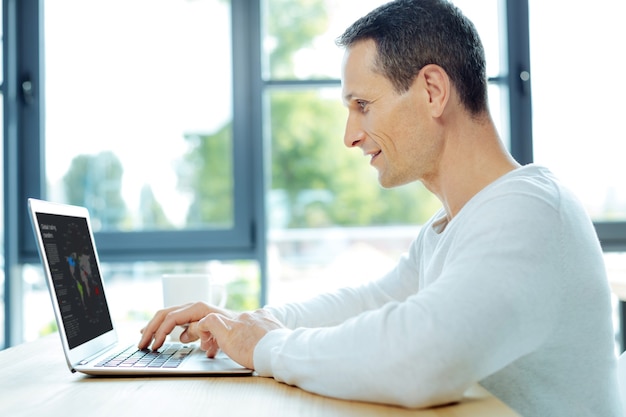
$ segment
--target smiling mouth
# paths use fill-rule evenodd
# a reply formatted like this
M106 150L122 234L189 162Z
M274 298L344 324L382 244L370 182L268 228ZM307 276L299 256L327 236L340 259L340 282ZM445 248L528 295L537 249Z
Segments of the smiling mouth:
M378 152L371 154L371 158L370 163L371 165L377 157L382 153L382 151L378 151Z

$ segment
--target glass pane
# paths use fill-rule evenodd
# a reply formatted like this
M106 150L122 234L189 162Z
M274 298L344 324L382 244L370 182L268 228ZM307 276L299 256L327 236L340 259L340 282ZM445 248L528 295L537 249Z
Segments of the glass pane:
M505 27L500 23L502 0L454 0L453 3L462 10L465 15L473 22L478 32L484 47L485 51L487 66L487 76L492 77L502 75L501 66L502 61L501 54L506 43L506 37L500 34L501 27Z
M618 0L600 0L590 7L577 2L568 2L566 19L562 3L531 0L529 4L532 77L534 161L547 165L578 194L595 221L626 221L626 198L624 154L626 150L626 134L623 127L624 109L620 99L626 95L626 64L623 59L623 46L626 39L626 27L622 21L626 11L626 2ZM554 29L558 21L558 30Z
M343 134L347 112L340 100L340 90L334 89L270 91L267 96L270 106L266 113L270 115L270 127L272 156L271 169L272 173L270 199L270 228L310 228L347 226L406 224L422 224L440 206L436 198L421 185L413 184L392 189L384 189L378 185L377 173L364 159L360 150L346 148L343 143Z
M163 308L163 297L161 279L162 274L187 273L209 273L218 282L225 285L227 296L226 308L239 311L259 309L260 274L257 262L244 260L224 262L217 261L190 263L105 263L101 265L103 281L110 311L114 321L122 330L129 329L136 332L148 321L157 310ZM53 311L40 264L24 265L23 271L24 289L24 341L31 341L57 330Z
M268 194L269 235L268 233L270 290L269 298L272 303L305 298L316 292L373 278L385 271L401 253L405 251L422 223L440 206L440 202L420 184L416 183L392 189L384 189L378 184L376 171L367 164L358 150L345 148L342 140L347 112L340 100L340 90L336 89L269 91L266 97L271 150L271 188Z
M358 1L326 0L264 0L263 44L265 71L265 78L277 79L340 78L340 65L343 52L335 44L335 40L354 20L387 1L381 0L362 0Z
M46 91L46 171L49 199L87 206L92 212L95 230L158 230L212 228L229 228L233 225L232 116L230 18L230 2L222 0L181 1L177 0L53 0L45 3Z
M340 67L343 51L335 45L335 39L342 34L349 25L375 8L387 2L387 0L364 0L358 1L332 0L265 0L263 46L265 57L265 79L340 79ZM474 0L460 0L454 2L475 24L484 44L487 57L489 76L500 75L500 61L499 10L500 0L485 0L478 2Z
M418 182L389 190L379 187L376 171L364 162L360 152L345 147L342 140L348 111L342 106L340 88L282 89L274 85L266 91L264 115L267 135L266 142L271 146L271 175L267 201L269 222L268 240L269 302L277 303L307 298L312 294L342 286L358 284L378 277L392 267L417 235L419 228L440 206L440 202ZM291 79L339 78L343 51L333 41L355 20L386 1L347 2L328 0L308 1L266 0L264 45L266 64L266 78ZM489 75L500 75L499 0L472 2L468 0L459 2L459 6L474 20L485 44ZM489 97L493 116L505 143L509 143L506 97L506 91L497 85L489 85Z
M267 199L270 291L269 298L272 303L305 298L317 292L376 278L392 266L417 235L419 228L440 206L439 200L418 182L391 189L384 189L379 186L376 171L364 161L361 153L354 149L347 149L342 141L347 112L340 100L339 88L303 90L270 90L266 96L266 123L269 127L271 154L271 169L270 188ZM500 88L492 85L490 94L495 120L500 120Z

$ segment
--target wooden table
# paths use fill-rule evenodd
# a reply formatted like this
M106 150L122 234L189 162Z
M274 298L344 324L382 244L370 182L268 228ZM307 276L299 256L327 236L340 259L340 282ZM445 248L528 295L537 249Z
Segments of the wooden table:
M332 399L308 393L298 388L279 383L270 378L252 377L178 377L112 378L92 377L71 373L66 366L57 334L0 352L0 416L85 417L160 416L273 417L282 416L297 417L301 416L322 417L345 416L363 417L372 416L457 417L470 416L493 417L506 417L518 415L486 391L478 386L469 391L462 403L424 410L412 410L396 407Z

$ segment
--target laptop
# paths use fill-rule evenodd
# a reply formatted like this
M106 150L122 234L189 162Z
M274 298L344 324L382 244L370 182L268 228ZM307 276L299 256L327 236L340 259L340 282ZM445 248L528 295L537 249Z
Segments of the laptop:
M146 376L163 375L251 375L253 371L241 366L222 353L212 360L195 344L170 343L155 351L149 349L138 351L137 346L138 340L130 341L119 340L110 314L102 278L88 211L85 207L60 204L30 198L28 202L31 221L44 271L67 364L71 371L94 375Z

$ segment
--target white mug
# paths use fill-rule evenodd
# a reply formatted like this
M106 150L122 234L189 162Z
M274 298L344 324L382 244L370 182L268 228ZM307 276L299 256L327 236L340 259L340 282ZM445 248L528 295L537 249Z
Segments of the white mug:
M219 283L215 283L210 274L204 273L198 273L192 274L186 273L162 274L162 281L163 299L164 307L178 306L192 302L202 301L214 306L222 308L226 305L227 295L226 285ZM174 329L170 335L171 340L177 340L184 329L179 326Z

